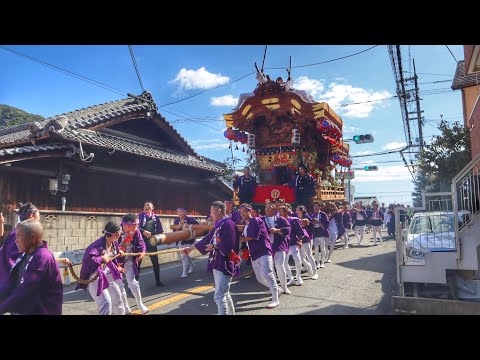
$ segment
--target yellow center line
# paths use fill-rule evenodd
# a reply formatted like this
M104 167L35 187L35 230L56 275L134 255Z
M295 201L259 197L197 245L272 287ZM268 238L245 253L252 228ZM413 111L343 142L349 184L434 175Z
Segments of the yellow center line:
M154 303L148 306L149 311L151 311L170 304L196 294L199 294L208 290L214 288L214 284L207 284L209 285L199 286L194 288L188 289L179 294L170 297L160 301ZM234 279L239 279L252 274L253 270L239 277ZM131 312L135 315L140 315L141 311L138 309Z

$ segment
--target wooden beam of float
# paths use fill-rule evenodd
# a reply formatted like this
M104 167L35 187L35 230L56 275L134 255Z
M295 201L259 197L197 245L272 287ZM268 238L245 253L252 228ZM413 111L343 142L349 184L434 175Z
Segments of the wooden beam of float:
M154 235L149 238L149 242L151 246L164 245L169 245L175 243L175 242L192 240L199 237L202 237L208 234L208 232L214 228L214 226L206 224L190 225L186 224L183 230L161 234ZM238 231L243 231L245 225L237 225Z

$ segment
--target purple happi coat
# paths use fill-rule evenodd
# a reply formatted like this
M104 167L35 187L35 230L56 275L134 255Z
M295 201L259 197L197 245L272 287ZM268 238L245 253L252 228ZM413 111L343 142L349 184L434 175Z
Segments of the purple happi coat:
M343 226L347 229L351 229L352 225L352 218L349 212L347 211L343 212L342 213L342 220Z
M284 218L280 216L274 216L274 224L270 224L268 220L267 216L262 216L261 218L264 222L268 232L271 227L273 227L281 230L281 233L277 233L273 234L274 236L274 240L272 244L273 257L277 251L282 251L288 254L291 228L290 223Z
M314 236L317 237L329 237L329 229L328 231L329 222L328 217L326 213L322 211L318 211L317 213L313 213L309 216L313 219L317 219L319 222L319 226L316 228L314 223Z
M80 279L87 280L96 272L99 276L99 280L97 294L98 297L103 290L109 287L109 283L101 265L103 261L102 257L106 251L106 238L103 236L95 241L86 248L82 262L82 267L80 273ZM117 267L119 264L119 258L109 261L106 265L110 271L114 280L122 279L122 275ZM119 253L119 245L117 241L113 241L112 245L115 253ZM77 284L76 289L87 289L88 284Z
M229 214L226 215L234 222L234 223L238 225L239 224L244 224L244 221L243 221L239 212L235 210L231 210L233 211Z
M193 225L195 224L199 224L197 220L194 218L189 216L185 216L185 224ZM188 244L193 244L195 241L195 239L191 239L193 240L189 240L181 241L180 243L181 245ZM174 221L174 225L178 225L180 223L180 219L178 216ZM175 231L179 231L177 230L172 230Z
M345 228L343 225L343 218L342 213L338 212L331 216L330 215L330 219L334 218L337 228L337 239L339 239L342 237L345 232Z
M314 227L313 220L306 212L302 219L306 219L309 220L309 223L307 227L303 227L305 231L305 235L302 241L304 242L302 243L309 243L314 237Z
M246 233L246 237L254 239L246 242L247 244L252 261L253 261L265 255L272 255L272 247L265 224L262 219L258 217L252 217L248 223Z
M16 229L15 227L5 239L3 243L2 247L0 247L0 285L8 281L9 273L16 261L21 255L15 242L16 238Z
M139 229L137 227L134 232L134 234L133 238L131 242L132 248L132 252L135 253L141 253L146 252L146 245L143 239L143 237ZM135 262L136 257L133 261L134 266L133 267L134 273L135 275L139 275L140 263L139 264L136 260ZM125 261L126 257L120 257L118 263L122 266L124 266ZM123 240L126 236L126 235L127 234L123 233L120 240L119 241L119 245L121 245Z
M205 247L209 244L215 243L215 238L217 249L210 250L207 269L211 271L215 269L222 272L227 275L232 276L238 276L240 271L239 265L229 259L229 255L232 250L238 254L239 240L239 234L235 223L227 217L224 218L216 222L214 228L200 241L194 245L198 251L205 256L207 252Z
M8 312L26 315L62 315L63 287L59 267L52 253L48 249L46 241L43 241L43 245L34 250L22 274L20 274L20 281L16 288L13 279L10 275L5 286L0 287L0 315ZM22 253L13 268L20 262L26 253Z
M297 217L288 217L288 219L287 219L291 226L290 239L290 241L289 245L292 246L296 246L299 241L303 242L303 238L305 235L305 231L302 226L301 224L301 220Z

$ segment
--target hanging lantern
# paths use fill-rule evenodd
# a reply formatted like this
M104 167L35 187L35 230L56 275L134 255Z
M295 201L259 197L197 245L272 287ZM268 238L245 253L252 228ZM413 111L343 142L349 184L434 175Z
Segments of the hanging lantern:
M300 134L298 130L299 129L292 129L292 133L291 142L293 144L300 144Z
M248 140L247 144L249 148L254 148L255 146L255 134L248 134Z
M238 147L238 145L236 145L235 150L236 150L240 149Z
M242 152L245 152L245 147L242 147Z

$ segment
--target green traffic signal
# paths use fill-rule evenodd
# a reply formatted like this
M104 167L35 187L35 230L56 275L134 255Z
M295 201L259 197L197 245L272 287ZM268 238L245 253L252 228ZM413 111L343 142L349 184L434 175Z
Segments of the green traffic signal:
M353 137L354 142L355 141L359 141L360 140L360 136L357 135Z
M369 170L369 166L364 166L364 170L367 171Z

